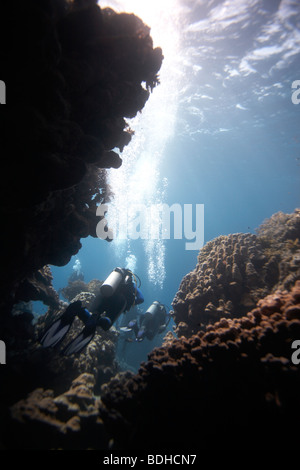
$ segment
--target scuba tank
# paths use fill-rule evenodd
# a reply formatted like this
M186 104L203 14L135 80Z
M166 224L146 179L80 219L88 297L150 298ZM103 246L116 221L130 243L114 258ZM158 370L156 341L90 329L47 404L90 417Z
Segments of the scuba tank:
M100 288L100 293L101 293L103 297L108 297L112 296L120 284L123 279L124 271L120 268L115 268L110 274L104 282Z
M149 313L153 315L156 313L157 313L157 311L162 309L163 307L158 301L154 301L144 314Z

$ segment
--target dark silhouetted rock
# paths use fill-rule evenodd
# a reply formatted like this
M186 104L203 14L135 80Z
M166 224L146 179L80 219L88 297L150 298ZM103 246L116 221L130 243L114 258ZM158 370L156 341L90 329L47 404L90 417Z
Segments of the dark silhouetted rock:
M6 83L7 105L0 108L1 154L5 172L0 188L1 243L0 296L0 316L9 315L17 291L26 298L33 294L28 285L39 270L49 264L63 267L81 247L80 239L90 236L96 237L96 226L100 219L95 212L101 202L108 201L111 193L106 181L105 168L117 168L123 163L119 154L130 141L134 131L129 128L126 118L132 118L143 109L152 89L158 82L158 74L163 58L161 48L153 48L149 27L133 14L117 13L110 9L101 9L96 1L36 0L21 1L1 2L0 11L2 21L11 26L0 31L1 44L5 45L1 52L1 79Z

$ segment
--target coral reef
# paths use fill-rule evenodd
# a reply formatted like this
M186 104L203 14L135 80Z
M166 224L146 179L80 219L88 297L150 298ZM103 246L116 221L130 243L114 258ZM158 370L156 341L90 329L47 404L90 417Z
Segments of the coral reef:
M257 233L260 238L264 238L268 241L279 246L287 240L294 240L299 239L300 231L300 210L298 207L293 213L289 214L281 212L281 211L273 215L268 219L263 222L257 230Z
M207 449L292 449L297 445L300 408L298 394L300 383L300 366L292 362L292 342L300 338L300 280L288 291L278 291L260 300L254 309L241 318L223 319L206 327L190 338L175 338L168 332L164 346L153 350L147 362L141 364L138 374L128 372L120 373L101 388L101 399L97 404L91 394L93 385L89 376L85 377L91 385L82 387L82 377L74 381L70 390L55 398L53 391L36 390L27 397L11 407L11 418L6 426L7 448L87 448L104 449L110 441L109 449L137 449L162 451L173 450L179 451L192 450L197 452Z
M198 263L195 270L185 276L173 301L173 318L176 324L176 332L178 336L190 337L205 325L216 322L223 317L241 317L256 304L259 299L276 290L289 288L296 280L300 279L300 211L296 210L293 214L277 213L259 227L257 235L239 233L226 236L221 236L207 243L199 252Z
M20 297L22 301L29 302L30 300L41 301L46 305L53 307L57 307L59 303L59 298L57 293L53 287L52 284L53 277L49 266L44 266L44 267L36 271L27 277L20 285L16 294L15 298L16 302Z
M60 292L64 298L65 298L69 301L72 301L76 296L78 294L82 292L89 292L96 295L99 293L99 290L103 282L99 280L95 279L91 280L88 284L81 280L74 280L74 281L69 279L68 284L66 287L62 288Z
M282 288L288 288L296 282L300 277L300 209L296 209L293 214L286 214L282 212L277 213L263 223L257 230L258 237L264 246L264 253L270 260L270 265L278 265L278 282L273 289Z
M0 213L3 226L1 233L1 284L0 307L1 315L8 315L20 285L47 264L63 266L81 247L80 239L89 236L96 236L95 230L100 217L96 217L96 207L111 196L106 180L106 168L117 168L123 163L115 148L121 152L129 142L133 133L126 121L142 110L153 88L158 82L158 74L163 58L161 48L153 48L149 27L133 14L117 13L110 9L101 9L95 0L55 0L27 1L1 2L0 13L4 23L12 25L10 29L2 28L0 34L1 43L6 45L1 54L2 72L1 79L6 83L7 105L0 108L1 155L5 166L5 177L1 183Z
M7 348L15 354L27 348L29 343L34 337L34 314L30 300L42 301L44 304L49 306L50 311L60 308L60 302L58 294L53 287L52 283L53 277L49 266L45 266L28 276L24 281L20 283L19 287L14 296L14 301L10 315L0 315L0 323L1 339L5 341Z
M73 381L69 390L55 398L53 391L40 388L31 393L27 399L22 400L14 405L11 410L14 423L13 430L8 426L6 434L7 448L12 449L49 449L49 442L52 448L77 449L99 448L100 445L107 449L108 444L108 437L98 412L99 400L93 395L94 376L85 372ZM83 432L85 428L89 428L89 434ZM35 434L38 427L39 435Z
M300 406L298 396L300 381L300 368L291 361L293 341L300 338L300 280L290 291L276 292L259 301L257 307L242 318L228 319L224 318L187 339L183 337L178 339L168 337L166 346L153 350L147 362L142 364L137 375L126 375L103 386L101 397L101 417L113 436L115 448L144 449L198 449L264 449L293 448L298 440L297 424L300 417Z
M116 360L116 345L118 337L117 331L113 326L108 332L98 328L94 338L80 354L66 357L60 353L63 348L83 330L83 323L76 317L73 322L71 328L66 337L58 348L52 348L46 349L41 346L38 339L49 325L61 316L68 304L61 301L58 308L49 308L46 314L39 317L34 328L32 324L32 315L27 314L26 318L21 317L18 323L19 327L11 337L15 339L7 346L7 362L3 376L6 386L0 390L0 400L4 403L11 403L22 397L36 387L52 388L55 393L61 393L67 384L71 383L78 375L84 372L92 374L95 380L95 393L99 393L101 385L106 382L118 372L119 366ZM72 301L81 300L84 307L89 308L95 297L92 292L81 292ZM92 286L96 284L92 282Z
M67 304L60 302L59 308L50 307L46 315L38 320L34 333L29 328L10 351L10 366L4 369L7 386L1 390L0 406L11 404L10 415L2 422L7 432L3 442L3 447L40 448L106 448L115 449L186 449L271 448L293 448L297 442L297 424L300 417L298 394L300 383L300 367L292 361L294 341L300 339L300 290L299 271L299 210L289 215L276 214L261 226L257 235L237 234L218 238L207 244L199 254L197 268L183 280L180 291L174 299L175 307L187 305L186 330L178 339L169 331L161 347L153 350L136 374L128 371L119 373L115 358L116 331L98 332L83 354L67 358L41 348L37 341L38 336L48 324L60 315ZM66 294L80 300L89 308L102 282L94 280L87 284L80 280L69 283ZM81 387L82 377L76 381L77 375L84 373L92 374L93 380L88 379L90 392ZM73 338L82 327L80 320L75 319L67 341ZM28 438L19 443L18 438L28 426ZM25 313L24 321L30 323L30 312ZM91 396L91 391L101 397L100 401ZM81 389L84 406L78 402ZM202 301L207 310L198 308ZM215 298L220 300L217 312ZM70 391L65 390L74 379Z

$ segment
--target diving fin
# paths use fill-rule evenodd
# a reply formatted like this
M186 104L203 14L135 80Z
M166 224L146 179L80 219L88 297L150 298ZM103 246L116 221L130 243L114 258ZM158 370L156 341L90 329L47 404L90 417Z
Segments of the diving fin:
M76 353L80 353L88 344L93 338L95 334L96 330L96 326L90 327L91 326L86 326L80 334L63 349L62 354L63 355L69 356Z
M42 345L44 348L53 347L60 343L63 339L69 330L72 322L67 324L64 322L62 317L61 317L52 324L46 331L39 340Z
M45 348L52 347L56 346L62 341L69 330L71 326L76 314L80 311L81 307L81 301L76 301L70 304L69 304L65 311L60 318L55 321L46 331L42 336L39 341Z

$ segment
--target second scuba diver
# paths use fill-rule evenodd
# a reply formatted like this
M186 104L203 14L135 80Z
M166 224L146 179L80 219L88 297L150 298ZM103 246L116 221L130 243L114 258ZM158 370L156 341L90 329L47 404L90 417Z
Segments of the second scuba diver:
M146 338L152 341L156 334L162 333L167 327L170 320L170 314L166 312L166 307L158 301L154 301L151 305L146 312L140 315L138 320L133 320L128 323L127 327L121 327L120 330L124 332L132 331L135 333L136 341L142 341Z
M91 312L83 307L80 300L74 302L70 304L60 318L55 321L46 331L39 340L44 347L53 347L59 344L63 340L70 328L76 315L84 323L84 327L81 333L64 348L63 354L68 355L81 352L93 338L99 325L106 332L123 312L129 311L132 306L141 304L144 300L143 296L137 284L135 276L130 270L123 268L115 268L104 282L100 288L100 292L94 300L90 308Z

